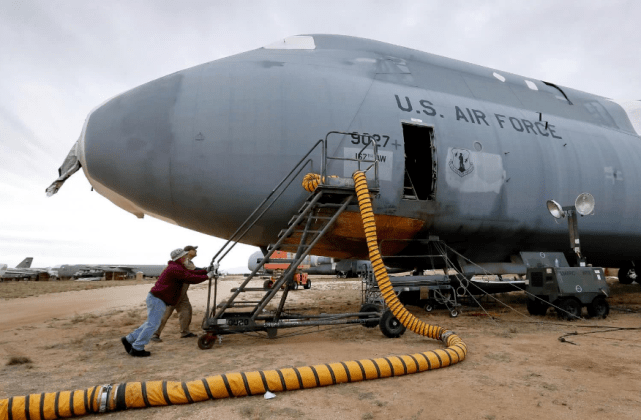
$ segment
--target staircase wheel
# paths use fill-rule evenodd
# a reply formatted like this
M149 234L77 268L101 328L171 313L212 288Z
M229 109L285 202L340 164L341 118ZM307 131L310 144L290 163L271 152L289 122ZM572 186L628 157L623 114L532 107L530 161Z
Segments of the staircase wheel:
M208 334L210 333L206 333L198 337L198 347L202 350L211 349L214 345L217 338L217 336L213 335Z
M395 317L392 312L388 308L382 315L379 322L379 326L382 332L386 337L391 338L397 338L404 334L406 327L401 324L399 320Z

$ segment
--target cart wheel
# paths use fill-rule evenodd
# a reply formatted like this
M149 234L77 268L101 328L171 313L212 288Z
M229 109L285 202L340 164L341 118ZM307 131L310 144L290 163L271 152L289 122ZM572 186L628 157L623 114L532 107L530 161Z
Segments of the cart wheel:
M590 317L594 317L604 319L608 316L610 307L606 299L602 296L597 296L587 307Z
M367 328L372 328L376 327L379 323L378 316L374 315L361 315L358 319L367 319L372 318L372 321L369 321L363 324L361 324ZM379 312L381 309L379 305L371 303L367 303L362 305L359 312Z
M425 303L424 307L423 307L426 312L432 312L434 308L434 303L430 301L426 302L428 303Z
M265 280L263 284L263 288L267 289L271 289L273 285L273 282L270 280Z
M538 299L530 299L528 298L526 306L528 311L531 315L540 315L542 316L546 314L548 307L547 303L544 302Z
M308 280L306 284L304 286L305 289L310 289L311 287L311 280Z
M202 350L211 349L214 345L217 338L217 336L208 334L209 333L206 333L198 337L198 347Z
M457 309L452 309L450 312L450 317L454 318L457 317L458 317L459 313Z
M388 308L383 314L380 319L379 324L380 329L385 336L389 338L395 338L399 337L405 333L406 327L401 324L399 320L395 317L392 312Z
M561 309L557 310L557 314L560 319L571 320L575 319L580 318L581 314L581 306L580 302L576 299L572 298L565 298L561 299L557 306Z

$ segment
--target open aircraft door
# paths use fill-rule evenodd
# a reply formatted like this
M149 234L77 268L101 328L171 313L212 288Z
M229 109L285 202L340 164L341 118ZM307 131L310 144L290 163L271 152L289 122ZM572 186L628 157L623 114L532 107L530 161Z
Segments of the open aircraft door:
M403 200L418 200L422 201L435 199L437 174L437 159L433 127L415 124L402 123L403 131L405 158Z

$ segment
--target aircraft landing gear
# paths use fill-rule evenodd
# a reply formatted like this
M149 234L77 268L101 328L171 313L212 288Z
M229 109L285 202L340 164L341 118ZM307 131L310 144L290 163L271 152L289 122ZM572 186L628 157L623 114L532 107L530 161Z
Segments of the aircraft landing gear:
M636 272L636 268L632 263L628 262L623 264L619 269L618 276L619 282L622 284L630 284L635 281L639 282L638 274Z

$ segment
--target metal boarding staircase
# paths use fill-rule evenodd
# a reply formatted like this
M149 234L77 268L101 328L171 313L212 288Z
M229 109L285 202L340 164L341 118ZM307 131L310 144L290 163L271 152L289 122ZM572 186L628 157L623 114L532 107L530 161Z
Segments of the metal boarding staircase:
M213 305L211 300L212 282L210 278L206 315L202 327L210 335L264 330L273 336L277 327L308 325L324 325L337 323L336 317L325 321L320 320L292 322L291 317L283 312L288 293L293 283L293 278L299 265L330 229L339 216L349 206L357 203L354 185L343 181L337 182L327 175L328 160L356 161L359 171L362 164L369 164L368 170L374 168L373 193L378 192L378 146L373 138L360 152L371 146L374 152L374 160L327 156L328 138L332 134L353 135L358 133L332 131L327 134L325 138L318 141L237 230L230 239L213 258L210 268L216 266L242 238L267 212L305 168L311 167L313 161L309 156L321 145L321 176L319 184L280 233L276 242L268 246L266 254L258 265L237 288L232 289L232 295L226 300L216 305L218 279L214 279L214 294ZM293 261L276 280L271 288L261 287L247 287L269 261L273 254L279 250L295 253ZM272 313L266 313L265 308L276 295L282 291L277 310ZM263 292L259 300L243 300L239 297L248 292ZM245 308L240 311L229 311L235 308ZM199 343L200 348L209 348L206 342L204 347ZM362 152L356 157L365 156ZM355 314L341 314L346 316ZM283 320L290 321L283 324Z

